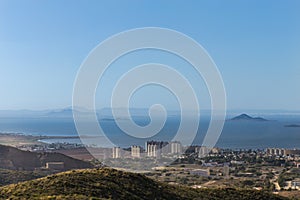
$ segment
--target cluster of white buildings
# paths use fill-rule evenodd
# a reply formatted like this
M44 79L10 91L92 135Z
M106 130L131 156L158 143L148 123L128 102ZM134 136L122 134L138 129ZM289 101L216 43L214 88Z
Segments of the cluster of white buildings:
M266 151L266 153L270 155L281 156L299 155L300 155L300 150L298 149L290 149L274 148L267 148Z
M148 157L155 158L161 158L162 155L166 155L170 156L179 155L183 152L182 145L179 141L166 142L162 141L147 141L145 145L145 151L142 147L134 145L130 148L131 157L134 158ZM123 158L125 154L125 150L119 147L113 147L112 150L112 158Z
M161 158L162 156L167 157L181 156L184 151L182 144L178 141L164 142L166 141L146 141L144 149L143 147L134 145L130 147L130 152L122 149L123 148L117 147L113 147L112 152L112 158L122 158L126 157L137 158L145 157L152 158ZM194 146L194 153L198 154L198 158L202 158L206 156L211 153L219 153L219 149L217 148L211 148L203 146Z

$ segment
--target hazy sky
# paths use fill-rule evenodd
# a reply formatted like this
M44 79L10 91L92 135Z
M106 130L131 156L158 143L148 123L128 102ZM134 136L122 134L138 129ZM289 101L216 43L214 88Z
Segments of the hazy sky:
M205 48L218 66L223 78L227 93L228 109L295 109L300 110L300 19L300 1L171 1L54 1L24 1L0 0L0 109L38 109L59 108L71 105L73 85L79 66L91 50L98 44L109 36L128 29L151 26L169 28L179 31L193 38ZM141 107L158 101L169 102L173 101L171 97L160 88L145 89L136 95L136 106ZM98 101L100 106L105 105L106 101L100 99L105 94L99 94ZM110 77L106 77L108 82L106 90L108 94L112 84ZM155 52L150 52L146 55L152 59L158 59ZM111 71L115 74L121 74L122 70L118 69L122 64ZM202 100L203 108L209 107L209 100ZM161 95L153 95L154 91Z

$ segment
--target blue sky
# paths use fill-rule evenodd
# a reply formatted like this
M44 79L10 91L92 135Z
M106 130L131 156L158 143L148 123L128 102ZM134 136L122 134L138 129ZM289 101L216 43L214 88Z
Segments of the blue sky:
M0 0L0 109L45 109L71 106L73 85L76 75L81 63L92 49L103 40L110 36L129 29L150 26L169 28L179 31L193 38L206 49L217 65L222 75L226 89L228 109L277 109L300 110L300 22L300 1L139 1L22 1ZM153 87L144 89L131 105L141 107L159 101L176 106L176 101L161 89ZM100 106L106 106L107 100L100 99L109 93L109 88L113 83L109 77L105 77L108 82L105 95L97 93L97 101ZM201 107L209 108L209 99L204 91L198 96L204 96ZM112 71L114 75L123 72L116 66ZM149 52L148 57L155 58L155 53ZM160 94L158 99L152 92ZM190 74L188 69L185 73Z

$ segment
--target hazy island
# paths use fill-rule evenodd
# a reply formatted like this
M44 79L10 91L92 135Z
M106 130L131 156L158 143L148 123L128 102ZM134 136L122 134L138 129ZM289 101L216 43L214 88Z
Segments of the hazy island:
M285 125L285 127L296 128L300 128L300 125L298 124L288 124L290 125Z
M261 117L252 117L246 114L243 114L239 115L230 119L232 121L270 121L266 119Z

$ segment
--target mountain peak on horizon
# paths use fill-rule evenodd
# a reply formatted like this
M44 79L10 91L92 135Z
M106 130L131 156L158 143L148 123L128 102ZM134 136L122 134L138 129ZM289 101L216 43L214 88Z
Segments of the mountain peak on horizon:
M268 121L267 119L260 117L252 117L244 113L242 114L241 114L235 117L231 118L231 120L240 120L255 121Z

